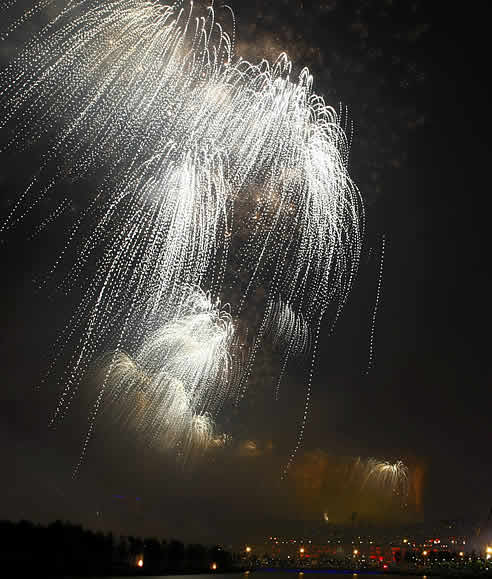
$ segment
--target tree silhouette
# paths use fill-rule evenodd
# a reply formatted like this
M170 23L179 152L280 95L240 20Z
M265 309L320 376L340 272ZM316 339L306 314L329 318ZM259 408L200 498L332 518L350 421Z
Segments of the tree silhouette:
M217 545L210 549L203 545L197 544L184 545L181 541L174 539L169 542L152 537L143 539L132 535L123 536L116 540L112 533L105 533L86 530L81 526L58 520L46 526L38 525L28 521L22 521L15 523L8 521L0 521L0 565L4 576L15 576L32 574L32 576L92 575L137 574L141 571L146 574L163 573L170 571L209 571L211 560L217 562L218 568L224 571L232 569L232 556ZM144 560L142 570L138 566L139 558Z

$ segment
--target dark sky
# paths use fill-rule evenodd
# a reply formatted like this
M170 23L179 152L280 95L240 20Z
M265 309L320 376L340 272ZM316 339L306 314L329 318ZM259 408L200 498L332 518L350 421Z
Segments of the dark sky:
M463 516L473 521L484 515L492 503L490 353L488 228L489 108L486 16L480 2L455 12L449 4L416 1L240 0L232 4L237 16L237 52L252 60L265 56L271 59L284 49L294 60L296 69L307 64L315 76L315 90L334 106L346 105L355 128L350 170L365 199L368 229L358 281L336 332L330 338L324 326L314 387L313 406L303 447L346 456L372 456L413 461L425 468L424 520ZM242 411L232 417L245 439L257 440L256 456L221 456L187 471L174 467L172 459L146 449L127 434L105 429L95 440L80 478L72 483L70 476L87 416L83 394L68 421L53 433L45 427L56 398L56 387L47 385L39 392L34 391L49 347L69 312L69 302L36 289L32 281L47 260L42 242L27 242L28 231L22 226L0 246L2 282L0 355L3 369L0 396L0 436L4 470L0 486L0 518L47 520L65 518L126 533L154 533L207 540L245 537L282 529L282 521L302 520L302 509L289 509L290 485L277 482L286 453L293 446L304 394L304 384L292 377L275 407L268 382L257 384ZM376 324L374 368L365 376L382 236L386 241L382 292ZM17 179L27 168L4 156L0 177L3 210L14 196ZM0 47L2 62L13 47Z

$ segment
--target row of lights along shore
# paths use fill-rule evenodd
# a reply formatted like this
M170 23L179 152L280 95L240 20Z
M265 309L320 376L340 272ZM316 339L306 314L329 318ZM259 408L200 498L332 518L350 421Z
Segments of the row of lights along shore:
M492 546L486 546L486 559L489 560L492 558ZM424 557L429 556L430 552L428 549L425 549L421 552ZM248 554L252 553L252 549L250 546L246 546L244 551ZM305 548L306 547L302 546L298 549L301 556L305 553ZM355 556L359 555L359 551L356 547L353 550L353 555ZM463 550L458 552L459 557L464 557L465 554ZM411 545L410 544L407 539L404 539L402 543ZM434 543L440 542L441 541L435 540ZM370 541L371 545L374 541ZM462 542L465 544L465 541Z

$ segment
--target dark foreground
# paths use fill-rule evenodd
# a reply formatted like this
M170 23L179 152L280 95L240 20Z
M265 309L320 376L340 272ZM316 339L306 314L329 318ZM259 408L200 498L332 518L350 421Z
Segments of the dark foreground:
M327 575L331 578L368 575L395 577L404 575L422 577L492 577L492 567L487 560L470 558L458 567L456 563L434 563L422 567L403 564L378 568L344 568L343 565L351 565L350 561L333 561L333 568L256 568L239 556L228 552L219 546L210 547L198 544L185 544L175 539L165 540L127 536L116 538L110 533L93 532L78 525L58 521L46 526L38 525L25 521L15 523L0 520L0 566L3 576L24 576L33 579L44 577L82 577L177 576L199 574L209 579L244 574L243 579L307 579L308 575ZM241 567L246 564L251 565L248 570Z
M0 521L0 568L13 574L33 577L44 576L114 576L207 573L213 568L227 572L238 570L233 564L232 555L219 546L207 546L199 544L185 544L175 539L163 540L130 536L114 537L112 533L93 532L80 526L65 522L57 521L47 526L39 525L26 521L15 523L7 521Z

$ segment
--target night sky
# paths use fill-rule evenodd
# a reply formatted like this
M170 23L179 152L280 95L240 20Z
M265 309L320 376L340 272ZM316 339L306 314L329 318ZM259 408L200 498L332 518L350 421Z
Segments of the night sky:
M287 51L297 70L307 65L314 75L314 89L335 107L346 106L355 129L349 170L365 200L367 229L359 276L345 311L332 337L325 323L314 382L313 405L302 452L320 451L335 456L371 456L417 464L425 471L421 520L463 517L473 523L486 515L492 503L490 352L488 171L489 165L488 21L480 2L454 11L450 4L415 1L270 0L233 1L236 16L237 52L252 61ZM88 403L83 391L66 420L55 432L46 427L58 393L55 384L36 389L52 343L69 314L72 302L55 294L49 285L40 292L33 283L50 261L49 237L29 241L30 229L22 223L14 233L1 240L0 356L2 364L0 399L0 434L3 470L0 485L0 518L25 518L44 522L60 518L126 534L137 533L211 541L227 541L294 530L312 509L293 499L295 483L278 481L283 463L295 440L305 387L295 371L285 385L278 403L273 400L270 361L264 360L243 407L229 417L240 439L255 441L255 448L242 446L190 468L177 467L172 457L147 448L128 433L100 425L79 478L72 482L71 473L86 425ZM3 155L0 169L1 211L5 213L18 192L19 182L32 170L28 158ZM369 341L383 235L386 241L382 293L376 320L374 365L367 375ZM0 60L5 63L15 46L0 43ZM50 236L64 236L63 227L56 225Z

